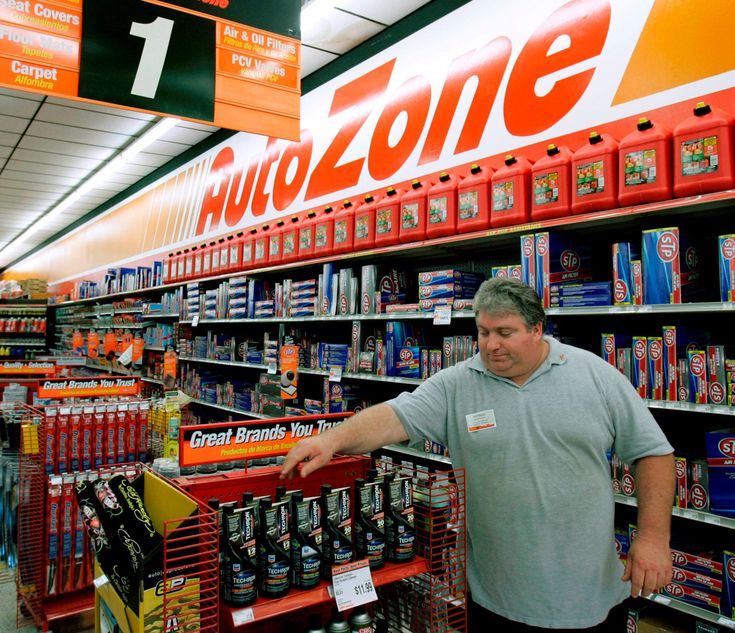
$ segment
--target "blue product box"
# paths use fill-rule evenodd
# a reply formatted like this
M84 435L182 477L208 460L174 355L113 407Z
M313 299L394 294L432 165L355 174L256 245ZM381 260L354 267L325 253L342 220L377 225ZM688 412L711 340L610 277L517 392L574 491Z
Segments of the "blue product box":
M573 295L611 295L611 282L565 282L561 283L553 283L549 285L549 291L551 295L558 295L562 296Z
M537 283L535 237L533 234L520 235L520 251L521 261L520 265L521 271L521 281L535 290L537 289Z
M574 243L564 237L553 233L543 232L535 234L535 254L536 290L543 303L544 307L550 307L550 285L558 283L575 280L579 281L591 279L591 248L587 245Z
M631 337L625 334L603 333L601 336L601 355L604 360L613 366L617 368L616 358L617 360L617 349L625 347L629 347L631 343Z
M421 349L417 346L405 346L398 348L394 371L394 376L417 378L421 378Z
M710 513L731 517L735 517L735 429L723 429L717 431L707 432L705 435L710 497Z
M721 597L704 590L696 589L673 582L663 587L660 594L667 596L684 603L716 613L720 613Z
M491 278L502 277L510 277L510 266L493 266L491 269Z
M648 361L648 352L647 337L633 336L632 341L633 369L633 385L640 396L645 399L649 398Z
M581 307L608 306L612 303L609 295L575 296L574 295L567 297L563 296L551 295L549 299L549 307Z
M684 569L674 566L673 567L672 581L684 586L709 592L715 594L721 594L723 587L723 583L722 579L713 577L707 574Z
M632 265L632 261L641 259L638 246L628 242L613 243L612 248L613 280L613 293L614 305L634 305L634 285Z
M642 259L644 304L672 304L681 303L681 276L679 252L679 231L677 226L667 228L647 230L642 232Z
M723 553L723 572L724 582L722 594L721 614L730 619L735 619L735 553L725 550Z
M469 285L473 284L479 286L484 280L484 273L467 272L456 269L447 269L445 270L438 270L418 273L418 279L419 285L427 285L453 283L460 283L463 285Z
M721 302L731 302L735 301L735 234L723 235L718 237L718 248L720 291Z
M705 350L695 349L687 349L687 355L690 379L689 396L689 401L699 404L708 404L707 368L707 356Z

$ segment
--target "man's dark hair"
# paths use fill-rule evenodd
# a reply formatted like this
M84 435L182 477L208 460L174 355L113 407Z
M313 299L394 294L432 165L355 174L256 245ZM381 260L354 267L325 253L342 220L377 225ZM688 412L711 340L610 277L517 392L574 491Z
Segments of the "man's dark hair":
M474 297L474 311L476 317L481 311L492 315L511 314L516 314L521 317L529 330L539 323L545 328L546 316L541 302L536 292L529 286L514 278L506 277L497 277L483 282Z

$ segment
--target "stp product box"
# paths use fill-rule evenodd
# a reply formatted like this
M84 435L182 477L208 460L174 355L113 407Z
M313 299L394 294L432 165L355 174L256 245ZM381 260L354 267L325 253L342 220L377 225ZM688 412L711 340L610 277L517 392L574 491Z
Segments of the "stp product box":
M715 514L731 517L735 517L735 429L725 429L705 433L710 496L710 511Z
M613 301L614 305L634 305L634 286L632 265L632 261L639 259L638 247L629 242L613 243L612 248L613 278L612 277L613 293Z
M687 352L690 380L690 388L689 401L699 404L707 404L708 400L707 371L706 350L690 349Z
M591 254L589 246L581 244L573 244L559 235L547 232L535 233L535 250L536 290L543 303L544 307L550 307L550 285L568 281L581 281L591 278Z
M720 293L721 301L726 302L730 302L735 301L735 233L728 235L722 235L718 237Z
M708 386L709 402L713 404L727 404L727 399L726 377L725 366L725 353L724 346L720 345L708 345L706 349L707 357L707 382Z
M677 387L677 345L676 326L663 326L663 332L662 341L663 345L664 399L675 402L678 398Z
M681 569L698 573L702 573L717 578L721 578L723 574L723 563L713 558L710 552L698 553L694 553L678 549L671 548L671 558L673 565Z
M647 337L637 336L632 336L633 374L633 385L638 393L643 398L649 398L648 364L648 352Z
M648 346L647 351L648 357L649 379L649 398L656 400L664 400L664 394L663 341L662 337L648 337L647 342Z
M618 334L603 333L601 336L601 354L604 360L610 364L617 367L617 350L623 347L629 346L631 342L630 336L626 335Z
M672 581L687 587L698 589L714 594L721 594L723 586L722 579L712 577L706 574L692 571L673 566Z
M724 577L721 614L731 619L735 618L735 553L727 550L723 551Z
M709 481L707 464L706 460L689 460L687 466L687 478L688 488L687 495L689 507L699 511L710 511L710 505Z
M684 508L688 507L687 463L686 457L675 457L676 498L674 503L675 507Z
M701 289L699 267L699 253L697 248L681 239L678 226L644 231L642 237L642 259L644 304L680 304L683 298L690 298Z
M537 286L537 281L535 239L534 234L526 234L520 236L521 266L521 281L536 290Z
M688 604L716 613L720 612L721 597L715 595L703 590L685 586L678 583L672 582L665 586L661 592L664 595Z

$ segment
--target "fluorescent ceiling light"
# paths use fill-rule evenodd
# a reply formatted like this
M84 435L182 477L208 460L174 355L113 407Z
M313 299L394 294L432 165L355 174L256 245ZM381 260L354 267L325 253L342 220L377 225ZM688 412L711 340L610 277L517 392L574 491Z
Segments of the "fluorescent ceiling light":
M333 0L312 0L301 10L301 27L302 31L307 30L315 25L319 21L326 17L326 16L334 6Z
M0 254L23 245L29 238L70 207L116 172L127 162L143 151L182 121L176 118L163 118L154 125L145 133L134 141L83 182L52 209L37 220L18 236L0 250Z

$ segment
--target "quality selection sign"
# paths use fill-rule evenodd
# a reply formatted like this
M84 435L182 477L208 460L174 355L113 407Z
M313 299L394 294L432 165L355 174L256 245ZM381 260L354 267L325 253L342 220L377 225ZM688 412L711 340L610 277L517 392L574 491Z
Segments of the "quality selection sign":
M0 86L129 107L139 110L184 117L230 129L260 133L295 140L299 139L300 83L299 1L279 0L278 18L258 3L246 3L251 11L236 10L236 2L230 10L210 11L212 3L197 1L154 4L141 0L0 0ZM232 21L243 17L254 20L248 24Z
M81 397L115 396L134 396L140 394L140 380L136 377L124 377L103 376L94 378L73 379L69 378L63 379L52 379L44 380L39 384L38 397L55 399Z
M0 375L19 375L23 374L32 375L53 376L56 372L56 364L52 361L0 361Z
M182 426L180 430L179 463L183 466L188 466L259 458L285 454L300 440L320 433L342 422L349 414L329 414L320 416L304 416L280 418L266 421L248 422L234 422L202 425Z

